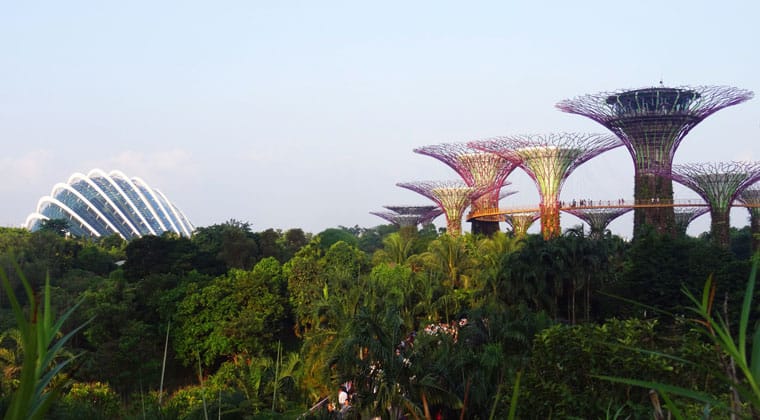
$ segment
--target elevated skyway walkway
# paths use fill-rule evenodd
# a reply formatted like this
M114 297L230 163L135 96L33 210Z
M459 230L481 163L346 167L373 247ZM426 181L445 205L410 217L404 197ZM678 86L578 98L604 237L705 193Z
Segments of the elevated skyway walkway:
M661 200L657 201L638 201L621 199L613 200L583 200L559 201L559 210L592 209L645 208L682 207L707 207L710 205L700 198L695 198L691 199L677 199L665 201ZM478 211L469 213L466 218L467 222L484 217L492 218L497 217L503 220L505 215L523 214L540 212L540 205L530 205L518 206L507 208L500 208L482 209ZM760 204L747 204L736 201L731 206L736 207L759 208Z

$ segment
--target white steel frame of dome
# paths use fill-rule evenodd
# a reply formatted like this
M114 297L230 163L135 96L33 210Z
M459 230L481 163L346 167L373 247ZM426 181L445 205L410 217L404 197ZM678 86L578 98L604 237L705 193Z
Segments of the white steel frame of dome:
M55 207L72 221L76 222L82 230L95 237L99 237L113 232L125 239L147 235L156 235L169 230L182 235L190 236L195 228L183 213L171 203L161 191L153 188L140 178L130 178L117 169L107 173L97 167L86 174L77 172L71 175L65 183L56 183L48 196L44 196L38 201L36 210L27 217L24 226L30 230L34 228L39 221L51 219L44 211L50 207ZM100 230L87 221L77 209L80 205L100 224ZM79 203L75 208L56 197L64 191ZM82 185L80 189L92 189L89 193L78 190L76 184ZM92 180L97 178L104 180L97 182ZM139 205L134 201L140 199Z

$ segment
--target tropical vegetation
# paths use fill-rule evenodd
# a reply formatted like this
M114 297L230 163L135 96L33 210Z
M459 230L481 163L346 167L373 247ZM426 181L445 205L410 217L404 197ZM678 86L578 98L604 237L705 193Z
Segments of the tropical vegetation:
M57 223L36 232L0 227L0 267L5 293L0 296L0 408L7 418L228 418L482 418L652 418L661 398L664 410L685 416L721 418L756 414L760 345L753 346L758 316L754 289L746 289L753 262L750 229L732 230L734 249L717 249L707 237L665 237L652 233L630 242L609 233L590 239L579 226L548 242L538 235L449 236L428 225L416 232L384 224L373 228L337 227L313 235L300 229L255 231L249 223L232 220L199 229L189 238L169 234L124 241L115 236L92 240L69 237ZM340 414L335 406L341 384L349 390L351 407Z

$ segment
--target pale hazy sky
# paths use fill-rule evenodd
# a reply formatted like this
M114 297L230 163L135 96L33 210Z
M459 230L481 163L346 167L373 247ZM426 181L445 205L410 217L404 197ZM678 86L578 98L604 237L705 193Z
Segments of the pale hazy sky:
M254 230L300 227L314 233L337 225L370 227L386 222L368 213L385 205L430 204L422 195L394 186L398 182L458 178L454 172L435 159L411 152L415 147L501 135L561 131L606 132L591 120L555 110L555 102L584 94L655 85L731 85L760 93L760 1L535 1L529 2L393 1L371 2L351 1L0 1L0 221L0 226L18 226L56 182L64 182L73 172L119 169L162 190L199 227L234 218L252 223ZM687 136L675 156L675 163L760 159L760 97L710 116ZM633 165L625 149L616 149L583 165L568 179L562 198L614 199L632 196ZM533 185L519 169L510 178L519 192L501 203L530 204L539 201ZM616 233L630 236L631 218L624 217L611 226ZM731 224L747 225L747 210L735 209ZM707 230L710 216L701 216L689 233ZM697 195L679 187L676 197L691 198ZM573 216L562 215L565 227L579 223Z

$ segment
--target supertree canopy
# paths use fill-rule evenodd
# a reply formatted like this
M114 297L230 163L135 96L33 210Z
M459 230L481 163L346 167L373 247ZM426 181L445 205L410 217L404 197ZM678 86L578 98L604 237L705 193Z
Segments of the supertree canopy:
M672 183L668 176L671 170L674 153L685 135L702 120L720 109L746 101L754 96L751 91L724 86L672 87L655 87L587 95L559 102L556 106L562 111L585 116L607 127L624 142L634 160L635 174L634 199L640 203L658 202L663 203L672 202L673 195ZM634 237L646 223L652 225L660 232L672 233L674 212L671 206L653 207L636 208L634 218Z
M464 182L469 186L489 189L489 192L474 200L472 204L473 211L499 208L500 188L508 184L505 180L517 166L514 161L506 159L501 156L475 149L464 143L446 143L435 145L426 146L414 149L415 153L431 156L448 165L461 176ZM499 230L498 220L480 219L472 219L472 233L481 233L489 235Z
M383 207L395 213L407 215L425 215L431 213L435 213L436 215L432 217L434 218L441 214L440 210L438 206L432 205L396 205L390 206L383 206Z
M463 213L467 206L471 203L473 199L478 197L488 191L470 186L459 180L451 180L449 181L422 181L403 183L397 183L397 186L409 189L429 198L436 203L443 212L447 221L447 233L453 236L457 236L461 234L461 228Z
M717 163L698 163L678 165L674 165L669 176L674 180L693 190L705 200L709 206L711 218L711 232L716 243L724 248L729 246L729 216L731 205L743 190L756 182L760 179L760 162L719 162Z
M431 222L442 213L441 209L436 206L384 206L390 212L371 212L369 213L380 217L402 228L412 227L415 228L420 224L426 224Z
M515 213L506 215L506 223L510 226L515 237L524 237L530 227L540 216L540 212L526 212L524 213Z
M614 219L632 210L632 208L618 207L620 208L588 208L564 209L562 210L581 219L589 225L590 231L590 237L597 239L602 238L607 227Z
M560 235L559 197L563 183L573 170L581 164L603 152L622 145L620 140L610 135L573 133L558 133L541 135L519 135L493 138L470 143L472 147L499 155L518 164L535 182L540 196L541 228L544 238L549 239Z
M678 234L685 235L689 225L692 221L706 213L709 212L709 207L705 206L683 206L683 207L674 207L675 227Z
M738 200L739 202L746 206L750 214L750 220L751 232L753 236L752 249L756 252L760 247L760 184L756 183L744 189L739 195Z

